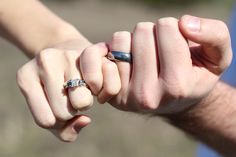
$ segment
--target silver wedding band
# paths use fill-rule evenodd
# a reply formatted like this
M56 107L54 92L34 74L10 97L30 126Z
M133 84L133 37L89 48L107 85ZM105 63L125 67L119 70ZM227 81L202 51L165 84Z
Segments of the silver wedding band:
M131 53L129 53L118 51L112 51L108 53L107 58L112 61L121 61L131 63L132 61L132 57Z
M66 81L63 85L65 89L69 88L80 87L84 87L82 86L86 87L87 85L85 81L80 79L73 79Z

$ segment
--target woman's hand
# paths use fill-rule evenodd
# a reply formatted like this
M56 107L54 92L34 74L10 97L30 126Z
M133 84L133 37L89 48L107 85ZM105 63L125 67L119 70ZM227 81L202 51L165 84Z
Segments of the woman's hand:
M227 27L223 22L215 20L204 19L188 16L184 16L179 20L172 18L161 18L156 24L147 22L137 24L132 35L127 32L118 32L114 34L110 46L110 51L132 52L133 60L132 65L125 62L116 62L119 71L119 75L121 80L121 89L117 95L111 99L106 99L114 106L119 109L138 112L168 114L180 112L202 100L213 89L221 74L230 64L232 57L232 52L230 44L230 38ZM105 81L95 76L102 76L103 72L101 67L105 67L107 62L102 62L106 57L108 50L105 45L98 44L86 49L81 56L81 71L84 78L87 82L91 90L95 93L99 93L102 88L102 82L108 89L112 88L115 84L112 79ZM115 74L113 80L118 78ZM95 63L94 60L101 60Z
M43 50L33 59L22 67L17 74L17 82L26 99L36 123L41 127L48 129L63 141L73 141L76 139L79 132L82 128L89 124L91 120L88 116L81 114L81 111L87 110L93 103L93 98L90 90L85 87L70 88L67 90L63 88L63 83L71 79L82 79L78 66L79 64L78 58L85 47L91 44L83 40L73 40L58 44L50 48Z

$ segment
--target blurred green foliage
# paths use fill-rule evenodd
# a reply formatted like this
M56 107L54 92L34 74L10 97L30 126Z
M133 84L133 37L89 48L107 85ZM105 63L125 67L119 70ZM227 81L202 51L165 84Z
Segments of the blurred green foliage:
M217 3L221 4L223 3L228 6L231 6L233 4L234 0L203 0L124 0L122 1L131 2L136 2L145 4L149 6L156 7L160 6L167 7L182 7L189 6L193 5L207 3L205 4L213 3ZM118 1L116 0L104 0L107 1ZM121 1L123 0L119 0Z
M139 3L147 5L153 7L161 7L159 6L166 7L184 7L199 4L203 4L203 3L207 4L212 3L224 4L225 6L229 6L229 7L233 5L234 1L235 0L98 0L98 1L115 2L126 2ZM41 0L44 1L56 1L65 3L70 2L79 1L83 1L81 0Z
M179 6L192 5L198 3L202 3L202 2L206 3L214 1L215 0L125 0L128 1L137 1L145 3L149 5L152 5L156 6L154 5L170 6Z

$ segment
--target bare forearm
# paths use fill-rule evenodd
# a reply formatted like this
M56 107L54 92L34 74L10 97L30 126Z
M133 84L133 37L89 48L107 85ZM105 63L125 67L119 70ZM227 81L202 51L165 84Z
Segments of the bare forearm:
M236 102L236 90L233 88L221 82L219 82L209 96L204 100L200 103L193 107L189 110L184 112L177 115L167 116L171 123L197 138L199 140L207 144L214 149L223 155L227 157L231 157L235 156L236 152Z
M78 39L82 41L82 42L87 41L74 27L61 19L55 15L38 1L36 0L25 0L21 1L17 0L1 0L0 5L0 23L1 35L9 40L25 52L29 57L33 57L36 53L45 48L55 44L69 40Z

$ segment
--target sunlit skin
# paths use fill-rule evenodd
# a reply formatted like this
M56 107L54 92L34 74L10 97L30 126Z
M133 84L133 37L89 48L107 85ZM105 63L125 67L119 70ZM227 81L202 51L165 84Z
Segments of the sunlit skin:
M235 90L227 85L218 81L221 75L231 62L232 58L232 53L230 37L227 27L222 21L195 17L187 15L178 20L173 18L165 18L159 19L156 23L146 22L138 23L132 33L126 32L115 32L109 44L99 43L88 48L84 51L80 58L81 72L85 80L94 94L97 94L99 102L103 103L107 101L113 106L121 110L143 113L164 117L172 124L182 129L186 132L201 140L209 145L225 156L234 156L235 152L234 149L236 137L235 134L235 121L233 120L235 116L234 98ZM132 65L125 62L116 62L120 76L121 82L121 89L118 95L110 99L110 97L102 97L103 94L99 93L103 86L114 86L114 78L113 73L117 73L115 68L113 72L106 73L106 79L103 79L103 68L110 63L105 56L110 50L114 51L129 52L132 50L133 61ZM89 75L92 73L97 75Z
M36 123L41 127L46 128L52 132L59 138L64 141L74 141L76 138L80 130L91 122L91 120L88 116L80 114L80 110L86 110L93 102L91 93L88 89L84 88L67 91L64 91L63 84L66 79L71 79L71 77L79 78L80 76L77 66L76 60L85 48L92 44L83 36L70 24L66 22L54 14L38 1L36 0L24 0L20 1L16 0L1 0L0 3L0 30L1 35L21 49L28 57L33 58L31 61L20 69L17 74L17 81L25 97ZM76 99L81 92L85 99ZM57 71L49 72L56 67Z
M94 94L97 95L100 103L109 102L114 106L122 110L141 112L164 114L172 114L180 112L197 103L207 96L214 87L223 71L228 67L231 62L232 56L229 33L226 25L220 21L208 19L202 19L186 15L179 20L172 18L165 18L159 19L156 23L146 22L142 22L137 24L132 33L126 32L115 32L111 42L107 44L101 43L92 46L85 49L80 58L80 64L83 77ZM133 60L132 65L126 62L116 62L121 80L121 89L118 95L110 99L110 97L104 98L102 93L97 93L105 86L113 87L115 83L114 80L117 69L112 70L108 73L104 73L104 67L113 63L106 58L109 50L113 51L132 52ZM218 26L216 30L212 29L214 25ZM101 76L106 75L106 80ZM218 46L216 42L220 42Z
M0 21L1 35L20 48L31 60L19 69L17 76L17 82L25 97L36 123L41 127L50 130L61 140L69 142L76 140L80 130L91 122L89 116L83 115L82 111L89 109L93 103L93 95L95 95L100 103L108 102L113 106L121 110L165 116L173 124L208 144L219 152L226 156L233 156L236 141L235 130L235 89L223 83L218 81L221 75L231 62L232 56L229 33L227 27L222 21L185 16L179 19L171 18L161 18L156 23L148 22L142 22L137 24L133 32L116 32L109 43L101 43L93 45L71 25L52 13L37 0L1 0L0 5L1 16ZM132 51L133 61L132 65L124 62L111 62L106 56L110 50L128 52ZM85 80L89 88L85 87L64 89L63 85L67 80L81 78ZM224 147L220 144L224 142Z

